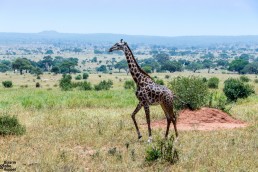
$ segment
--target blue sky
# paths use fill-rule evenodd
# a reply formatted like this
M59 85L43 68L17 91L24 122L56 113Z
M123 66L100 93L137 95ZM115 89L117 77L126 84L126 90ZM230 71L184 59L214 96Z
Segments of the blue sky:
M179 36L200 35L258 35L258 0L0 0L0 32L30 32L34 33L46 30L53 30L65 33L117 33L135 35Z

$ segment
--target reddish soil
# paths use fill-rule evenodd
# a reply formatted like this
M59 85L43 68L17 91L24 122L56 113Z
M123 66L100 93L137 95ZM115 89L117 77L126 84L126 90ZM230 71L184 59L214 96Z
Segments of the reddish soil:
M178 130L205 130L207 131L211 130L226 129L230 129L242 127L246 127L247 125L248 124L244 122L233 118L226 113L221 111L221 110L210 108L201 108L201 109L193 111L187 109L187 110L180 111L178 120L177 125ZM164 120L155 121L151 123L152 128L166 128L167 123L165 118ZM171 123L171 128L172 130L173 126Z

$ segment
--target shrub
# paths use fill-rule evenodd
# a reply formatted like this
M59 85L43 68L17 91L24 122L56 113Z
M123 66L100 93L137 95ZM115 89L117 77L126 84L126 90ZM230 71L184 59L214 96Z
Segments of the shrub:
M60 88L64 91L67 91L72 89L72 85L71 81L72 79L71 75L67 75L65 73L59 83Z
M86 79L84 80L88 79L89 75L88 73L83 73L83 79Z
M208 86L209 88L213 88L217 89L218 88L219 80L217 77L213 77L209 79L208 82Z
M183 109L185 105L181 102L182 101L187 104L190 109L197 109L206 104L208 96L208 89L207 85L203 82L202 78L197 77L193 76L188 76L190 77L178 77L174 79L169 83L169 87L179 99L181 99L181 101L176 101L174 103L174 107L177 109Z
M132 80L127 80L126 82L125 80L124 87L126 89L133 89L134 90L136 86L135 85L134 81Z
M229 110L227 109L226 108L227 102L227 98L224 93L216 92L214 92L210 94L209 108L210 107L211 107L219 109L226 112Z
M156 79L155 82L156 83L160 85L165 85L163 80L161 79Z
M26 131L25 126L22 126L19 122L16 116L2 115L4 116L0 116L0 135L21 135L25 133Z
M207 78L205 77L202 78L203 82L207 82Z
M39 88L40 87L40 83L38 81L36 84L36 88Z
M245 82L249 82L251 80L246 76L242 75L241 77L240 75L240 81Z
M246 98L252 94L253 92L254 94L254 90L251 85L247 84L245 84L238 79L230 78L224 82L224 86L223 90L229 101L235 101L239 98Z
M94 86L94 89L98 91L101 90L108 90L112 87L113 83L112 80L109 79L108 81L104 80L102 81L98 84Z
M75 78L75 80L81 80L81 75L77 75Z
M258 79L254 79L254 82L257 83L258 83Z
M11 88L13 86L12 81L3 81L2 83L5 88Z
M158 139L156 144L152 145L149 145L146 150L146 154L145 159L147 162L157 161L156 160L160 159L163 161L170 162L168 163L174 164L179 161L178 151L174 146L174 138L172 135L168 140L160 139Z
M165 79L169 79L171 77L169 75L165 75Z
M90 82L89 82L83 81L85 82L72 82L72 88L74 88L78 87L82 90L92 90L92 87Z
M41 79L41 78L38 74L36 79Z

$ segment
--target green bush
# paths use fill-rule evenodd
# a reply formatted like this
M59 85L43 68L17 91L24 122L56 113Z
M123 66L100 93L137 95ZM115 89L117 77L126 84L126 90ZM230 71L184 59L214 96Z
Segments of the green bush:
M163 80L161 79L156 79L155 82L156 83L160 85L165 85Z
M124 84L124 88L127 89L133 89L134 90L136 86L135 87L135 82L132 80L126 80Z
M92 90L92 87L90 82L85 81L83 82L72 82L72 88L80 88L82 90Z
M179 77L175 78L169 83L169 87L177 97L181 99L182 100L180 101L174 101L174 107L177 109L182 109L186 106L181 102L182 101L186 104L187 104L189 108L193 109L197 109L201 107L207 103L207 99L209 94L208 88L206 83L203 82L202 78L194 76L190 76L188 77Z
M81 75L77 75L75 78L75 80L81 80L82 76L81 78Z
M229 110L227 109L226 108L227 102L227 98L224 93L218 92L214 92L210 94L209 107L211 107L219 109L226 112Z
M205 77L202 78L203 82L207 82L207 78Z
M88 79L89 75L88 73L83 73L83 79L86 79L84 80Z
M59 83L60 88L64 91L67 91L72 89L72 81L71 83L72 78L71 75L69 75L63 74L62 78Z
M94 88L96 91L103 90L108 90L112 87L113 83L112 80L109 79L108 81L104 80L102 81L98 84L94 86Z
M25 126L22 126L19 122L16 116L2 115L4 116L0 116L0 135L21 135L25 133L26 131Z
M208 82L208 86L209 88L213 88L217 89L219 84L219 79L217 77L213 77L209 79Z
M248 84L245 84L238 79L230 78L224 82L224 86L223 90L229 101L235 101L239 98L246 98L252 94L253 92L254 94L254 90L252 86Z
M156 143L152 145L149 145L146 150L146 154L145 159L148 163L149 162L155 161L159 159L162 161L168 162L172 164L175 164L179 159L178 150L175 148L174 143L174 138L172 135L170 138L166 140L162 139L158 139Z
M13 86L12 81L3 81L2 83L5 88L11 88Z
M240 81L245 82L249 82L250 80L251 79L246 76L242 75L241 77L240 75Z
M257 83L258 83L258 79L254 79L254 82Z
M171 77L169 75L165 75L165 79L169 79Z
M36 84L36 88L39 88L40 87L40 83L38 81Z

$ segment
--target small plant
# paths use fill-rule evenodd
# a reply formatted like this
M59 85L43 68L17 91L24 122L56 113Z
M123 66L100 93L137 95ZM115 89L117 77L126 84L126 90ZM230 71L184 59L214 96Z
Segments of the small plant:
M88 79L89 75L88 73L83 73L83 79L86 80Z
M13 86L12 81L3 81L2 83L5 88L11 88Z
M240 75L240 81L245 82L249 82L250 80L251 79L246 76L242 75L241 77Z
M16 116L2 115L4 116L0 116L0 135L21 135L25 133L26 131L25 126L22 126L19 122Z
M230 78L224 82L224 88L223 90L229 101L235 101L239 98L246 98L252 94L253 92L254 94L254 90L252 86L248 84L245 84L238 79Z
M209 79L208 82L208 87L211 88L217 89L218 88L219 80L217 77L213 77Z
M59 83L60 88L64 91L67 91L72 89L72 85L71 81L72 79L71 75L67 75L65 73L62 77L62 78Z
M202 78L202 79L205 84L207 82L207 78L205 77Z
M41 79L41 78L38 74L36 79Z
M148 162L156 161L156 160L160 159L163 161L170 162L168 163L175 164L179 159L178 150L175 148L174 143L174 138L172 135L169 139L165 140L161 139L157 140L156 144L150 145L146 150L146 155L145 160Z
M94 86L94 88L96 91L103 90L108 90L112 87L113 83L112 80L109 79L108 81L104 80L102 81L98 84Z
M39 88L40 87L40 83L38 81L36 84L36 88Z
M77 75L75 78L75 80L81 80L82 76L81 78L81 75Z
M127 89L133 89L134 90L136 86L135 85L135 84L133 80L126 80L124 84L124 88Z
M208 99L209 91L206 83L203 82L202 78L193 76L189 76L191 77L178 77L174 79L169 83L169 87L174 93L181 101L177 101L177 99L174 103L174 107L179 110L185 108L185 105L188 105L189 108L194 110L199 108L206 104ZM182 100L185 104L181 103Z

